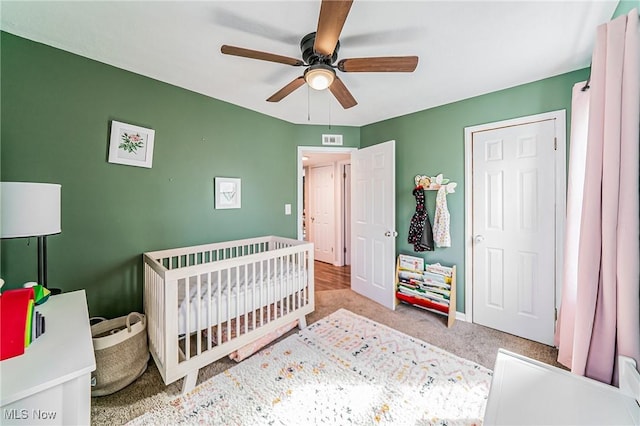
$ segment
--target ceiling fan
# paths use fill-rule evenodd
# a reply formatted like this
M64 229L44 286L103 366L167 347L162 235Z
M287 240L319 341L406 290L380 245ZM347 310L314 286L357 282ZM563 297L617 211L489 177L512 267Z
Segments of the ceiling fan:
M336 63L340 46L339 37L352 4L354 0L322 0L316 32L308 34L302 38L300 44L302 59L293 58L270 53L226 45L221 46L221 53L231 55L285 64L286 65L306 67L304 73L283 87L266 100L270 102L278 102L306 83L315 90L323 90L327 87L345 109L355 106L357 102L341 80L336 74L336 69L342 72L413 72L417 66L418 56L375 57L343 59Z

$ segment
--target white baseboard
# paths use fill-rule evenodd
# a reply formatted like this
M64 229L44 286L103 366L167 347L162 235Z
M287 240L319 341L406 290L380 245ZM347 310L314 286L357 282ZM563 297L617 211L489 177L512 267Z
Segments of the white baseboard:
M456 311L456 320L461 321L467 322L466 314L458 311Z

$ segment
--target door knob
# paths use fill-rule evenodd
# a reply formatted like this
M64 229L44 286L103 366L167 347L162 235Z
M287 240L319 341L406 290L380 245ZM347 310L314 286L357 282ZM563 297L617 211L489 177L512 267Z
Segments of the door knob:
M482 243L485 239L486 238L482 235L476 235L474 239L476 244Z
M384 235L387 237L397 237L398 233L395 231L386 231Z

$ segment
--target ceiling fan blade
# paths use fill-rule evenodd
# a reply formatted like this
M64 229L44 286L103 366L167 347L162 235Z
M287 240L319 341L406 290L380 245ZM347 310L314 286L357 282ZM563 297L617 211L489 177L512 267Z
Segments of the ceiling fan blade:
M321 6L314 45L314 51L319 54L327 56L331 56L334 51L353 1L354 0L323 0Z
M301 86L305 83L304 77L300 76L289 83L277 92L267 99L268 102L278 102L290 94Z
M338 62L337 67L340 71L347 72L412 72L416 69L418 62L418 56L404 56L402 57L380 57L344 59Z
M336 76L334 80L329 89L343 107L344 109L348 109L358 104L357 102L341 80Z
M280 63L295 66L300 66L305 65L303 61L299 59L264 52L227 45L222 45L221 49L221 53L231 55L248 58Z

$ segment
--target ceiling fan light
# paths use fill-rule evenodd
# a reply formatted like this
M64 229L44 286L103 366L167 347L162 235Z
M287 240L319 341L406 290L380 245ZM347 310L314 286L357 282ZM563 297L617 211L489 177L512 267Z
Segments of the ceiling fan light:
M305 80L310 87L316 90L323 90L329 87L333 82L335 77L335 73L333 69L326 65L322 64L318 64L312 66L306 70L304 76Z

